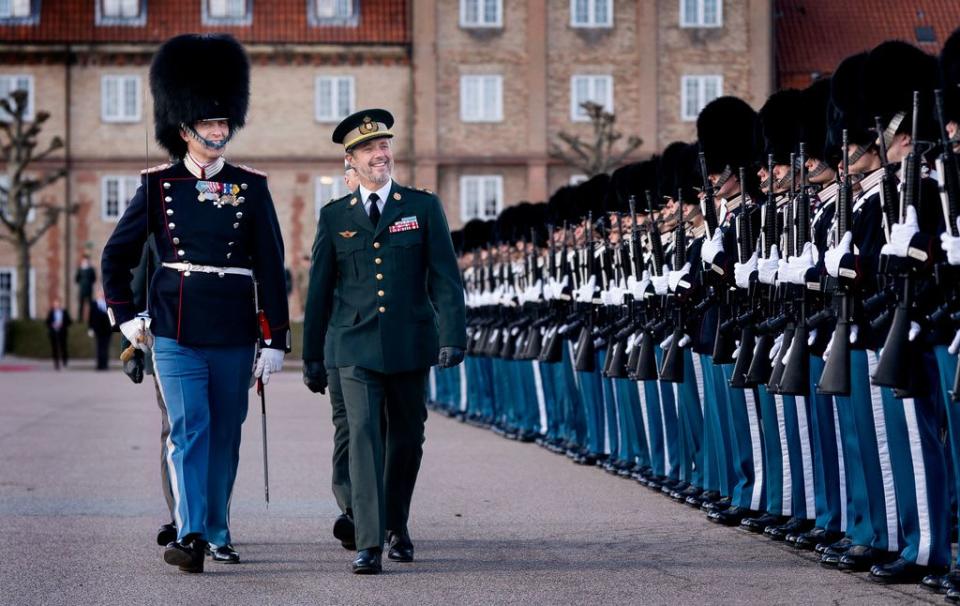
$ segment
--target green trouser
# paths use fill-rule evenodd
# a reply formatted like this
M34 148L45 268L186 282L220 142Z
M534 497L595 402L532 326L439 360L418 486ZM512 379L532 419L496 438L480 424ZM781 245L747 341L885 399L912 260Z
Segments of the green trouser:
M426 417L427 369L401 373L385 374L355 366L338 369L349 428L349 466L357 549L382 548L387 530L405 531L414 487L421 462Z
M346 513L352 510L351 490L349 460L349 428L346 409L340 382L339 372L335 369L327 369L329 395L332 412L332 419L334 427L334 445L332 457L332 490L341 512Z

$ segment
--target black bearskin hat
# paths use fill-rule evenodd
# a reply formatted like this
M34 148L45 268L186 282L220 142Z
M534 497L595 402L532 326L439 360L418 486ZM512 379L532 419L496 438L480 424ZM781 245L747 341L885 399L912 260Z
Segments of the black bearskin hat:
M463 245L463 230L456 230L450 232L451 239L454 249L455 253L459 256L463 254L464 250Z
M925 141L933 140L937 133L937 125L935 120L932 91L937 87L938 81L936 59L913 45L902 41L892 40L883 43L871 50L865 63L863 75L864 94L871 124L875 123L874 116L879 116L884 129L890 130L889 136L898 133L911 133L914 90L919 92L918 138ZM890 123L896 118L900 119L898 126Z
M601 173L576 186L574 204L576 211L576 219L585 219L591 212L594 222L604 216L607 191L610 181L610 176L605 173Z
M960 84L960 27L952 33L943 46L939 59L941 86L944 91L944 112L946 122L955 121L960 123Z
M830 93L830 78L824 78L815 82L800 93L799 106L799 142L805 143L806 156L823 160L823 151L826 139L827 123L827 109Z
M463 250L468 252L487 247L489 245L492 235L491 231L492 223L479 219L472 219L463 226L462 231L462 244Z
M548 221L559 228L566 222L571 223L575 220L574 196L575 186L567 185L560 188L553 193L547 203Z
M790 153L797 153L800 133L800 127L801 95L800 91L793 89L784 89L771 95L759 112L759 122L764 143L764 155L773 154L775 164L789 164Z
M691 197L696 198L695 188L702 186L702 182L697 181L700 177L697 167L698 157L698 150L696 145L682 142L673 142L665 148L660 160L659 173L659 189L661 197L677 199L678 191L682 192L681 199L687 202Z
M841 153L842 132L845 128L848 132L848 143L868 146L877 139L874 132L873 117L865 106L865 100L863 94L863 72L869 53L863 52L844 59L838 66L831 79L831 105L829 131L827 147L831 149L830 153L825 153L828 159L832 158L837 152Z
M697 119L697 137L705 157L708 173L713 174L722 173L728 166L735 174L741 166L752 167L758 144L756 139L757 129L757 114L744 100L731 96L724 96L716 99L707 104L700 113Z
M155 54L150 70L150 86L154 101L155 136L159 144L175 158L182 158L188 149L180 134L181 125L191 126L199 120L223 118L228 121L231 135L244 126L249 102L250 63L242 45L228 34L185 34L168 39ZM210 66L215 66L217 71L211 72Z

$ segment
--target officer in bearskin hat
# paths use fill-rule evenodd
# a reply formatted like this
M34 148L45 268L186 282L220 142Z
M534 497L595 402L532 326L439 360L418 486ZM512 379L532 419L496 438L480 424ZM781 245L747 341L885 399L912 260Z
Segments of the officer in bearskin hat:
M224 158L225 147L244 124L249 101L249 62L243 47L230 36L186 34L169 39L156 53L150 71L156 140L170 154L172 162L143 171L141 185L103 250L102 268L110 320L138 348L152 353L156 375L171 427L166 454L174 497L177 539L166 546L163 560L185 572L203 572L205 551L217 562L236 563L240 557L230 544L229 503L237 469L242 422L246 416L251 372L265 385L271 374L279 371L290 341L281 234L265 174L247 167L228 164ZM161 264L151 279L146 310L132 304L130 271L136 265L147 236L155 237ZM206 66L218 65L218 77L211 79Z

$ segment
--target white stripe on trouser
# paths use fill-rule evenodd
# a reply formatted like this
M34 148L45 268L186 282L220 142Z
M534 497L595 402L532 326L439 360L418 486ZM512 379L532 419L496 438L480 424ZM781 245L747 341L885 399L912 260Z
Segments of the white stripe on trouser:
M646 441L647 452L652 456L652 445L650 441L650 433L646 407L645 381L638 381L634 383L638 386L639 403L640 401L639 412ZM652 467L652 458L649 463Z
M438 371L436 367L431 367L428 375L429 379L429 395L431 402L437 402L437 386L436 375Z
M468 405L468 390L466 366L466 363L462 363L458 366L460 378L459 388L460 386L460 399L459 408L461 412L466 412Z
M693 366L697 388L697 394L702 415L704 414L705 408L705 397L703 373L702 366L704 363L704 357L697 355L698 363L694 363Z
M539 412L539 433L544 436L547 432L547 415L545 403L545 397L543 387L541 374L538 361L534 360L531 363L533 370L536 394Z
M612 393L615 407L615 416L618 444L618 451L623 453L624 447L623 441L625 438L622 431L621 418L622 414L620 401L617 384L612 378L611 383L612 387L611 392Z
M836 446L838 458L838 466L841 512L841 529L845 532L848 530L847 525L848 518L847 505L847 490L844 454L842 439L842 434L839 422L839 414L837 408L837 398L831 398L831 400L836 441Z
M874 423L877 440L879 457L884 490L884 504L886 516L888 541L888 551L895 552L899 551L898 528L898 521L896 503L896 497L889 446L885 422L881 389L871 383L870 392ZM879 357L877 352L868 350L867 354L868 366L868 376L874 376Z
M680 397L680 387L683 383L673 383L671 384L674 397L674 406L676 410L676 427L677 443L678 449L683 443L681 414L682 408ZM681 480L687 480L686 475L686 470L685 461L681 460L679 472ZM682 454L683 450L681 449L680 453Z
M578 391L581 389L579 374L574 367L573 373L575 385ZM575 359L574 352L574 346L572 342L568 340L568 350L570 355L570 359L573 360Z
M808 401L806 396L795 396L797 412L802 461L802 466L804 489L805 507L804 518L809 519L814 519L816 515L815 506L814 478L812 453L807 415L807 409Z
M604 381L606 380L601 373L600 394L601 398L597 408L598 408L601 417L600 421L603 428L603 450L604 454L611 455L611 443L609 427L609 421L607 411L607 391L604 387Z
M781 515L788 516L792 515L792 472L790 464L788 443L786 434L785 419L785 410L783 396L779 394L774 394L776 412L778 417L777 422L781 452L782 466L782 500Z
M917 564L921 566L928 566L932 542L932 535L930 523L929 506L926 483L926 473L917 419L916 404L914 398L903 398L903 403L911 455L914 480L919 528L919 538Z
M759 510L763 493L765 488L764 465L760 432L759 419L757 415L756 402L752 388L747 388L743 390L748 418L752 451L754 475L754 481L750 509L755 511Z
M665 475L669 476L673 471L673 469L669 454L669 444L667 423L666 416L666 399L659 390L659 384L658 386L658 393L661 406L661 410L663 431L664 455L664 469Z
M167 417L167 423L171 430L166 439L167 455L166 459L172 494L174 501L174 516L178 531L183 528L183 523L180 511L180 500L179 481L176 467L173 461L173 454L175 447L171 437L173 424L171 422L168 403L163 386L160 373L159 366L157 362L155 351L151 348L151 353L155 375L161 396L164 402L164 413Z

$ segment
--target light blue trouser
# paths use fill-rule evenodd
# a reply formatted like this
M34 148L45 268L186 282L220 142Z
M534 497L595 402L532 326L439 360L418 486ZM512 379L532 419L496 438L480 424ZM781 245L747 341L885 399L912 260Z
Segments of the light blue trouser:
M637 387L637 383L628 379L613 379L614 393L619 414L619 425L621 438L618 459L623 462L631 464L638 464L642 467L650 466L650 457L646 440L644 413L640 404L640 399Z
M950 449L953 477L949 479L953 483L955 493L960 496L960 403L953 402L949 394L953 387L958 359L956 355L950 354L946 346L941 345L934 348L939 378L940 393L946 412L948 427L948 441Z
M918 365L927 373L919 383L931 388L929 395L916 398L895 399L892 389L882 388L882 392L900 531L900 557L923 566L947 567L950 561L950 508L948 498L945 448L940 440L941 400L933 352L923 352L924 361Z
M650 457L649 464L654 475L659 476L665 476L667 472L666 467L669 463L669 459L660 402L659 381L655 380L637 381L637 391L644 414L645 424L644 429Z
M781 409L774 395L768 392L765 385L757 385L756 392L760 411L760 422L762 426L763 460L765 479L764 485L765 493L765 510L771 514L780 515L788 515L790 510L784 511L785 498L789 500L789 491L784 495L784 460L786 453L781 441L783 417ZM788 500L786 504L788 509L790 504Z
M154 366L166 407L171 429L167 445L167 460L175 502L175 517L178 529L178 540L190 535L197 535L215 545L230 544L229 519L230 500L238 466L242 424L248 410L248 393L255 350L253 345L238 347L186 347L169 338L157 337L153 348Z
M465 365L467 374L468 400L468 409L470 413L479 415L488 419L492 419L494 414L493 391L494 383L492 373L492 360L486 357L476 356L466 356Z
M782 398L784 434L788 458L785 462L789 468L789 483L783 487L785 491L789 490L791 495L790 516L812 521L815 517L814 475L811 443L809 402L806 396L777 395L778 403Z
M842 450L839 446L839 439L834 412L832 396L816 394L816 385L823 371L824 363L820 356L811 355L809 364L810 384L810 422L812 433L816 526L832 532L841 532L844 527L846 500L846 490L845 479L842 473Z
M662 425L665 457L665 463L664 476L675 480L679 479L682 463L682 456L680 444L680 437L679 418L677 400L674 384L658 380L660 412ZM661 367L664 351L658 344L655 349L655 356L658 368Z
M586 443L582 444L592 455L601 455L604 451L603 405L604 400L603 389L603 381L599 368L589 372L583 371L576 371L578 386L584 414L586 431Z
M685 347L682 351L684 358L684 381L674 385L679 420L682 458L681 479L702 488L703 476L703 413L700 394L703 390L703 376L700 366L695 361L691 350Z
M615 460L619 449L620 435L618 421L619 417L612 379L605 377L602 372L608 353L606 348L597 350L597 362L595 372L601 379L603 399L599 410L600 416L598 420L601 425L599 431L603 453Z
M558 418L557 425L558 437L569 445L575 444L579 446L582 442L584 433L582 426L581 413L582 409L575 373L573 369L569 347L565 345L561 348L562 356L560 362L545 364L544 366L549 367L554 389L554 396L557 400L556 407Z
M733 374L734 364L718 366L728 403L727 418L730 429L735 484L731 496L732 505L760 512L766 508L766 474L764 454L763 431L757 390L753 388L729 388L729 382Z
M711 355L699 354L696 361L702 373L704 382L703 389L700 394L703 410L703 490L719 492L723 496L730 496L732 487L731 479L732 469L729 463L729 440L726 431L729 425L721 423L720 406L726 406L725 397L725 390L717 390L716 374L720 369L713 366Z

